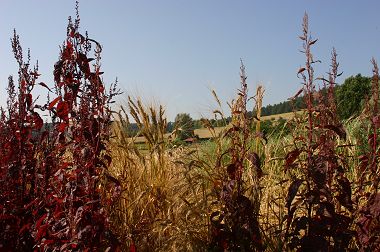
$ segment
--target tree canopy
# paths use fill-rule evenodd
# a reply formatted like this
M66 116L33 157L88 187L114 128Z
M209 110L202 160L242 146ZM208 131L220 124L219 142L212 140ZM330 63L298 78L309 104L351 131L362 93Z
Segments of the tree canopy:
M338 113L341 119L347 119L352 116L356 116L362 111L366 98L370 94L371 86L371 78L363 76L360 74L355 75L357 76L352 76L346 79L342 85L337 87L336 93Z
M177 114L175 118L174 127L176 131L177 138L184 140L193 136L194 134L194 122L190 115L187 113L179 113L181 114Z

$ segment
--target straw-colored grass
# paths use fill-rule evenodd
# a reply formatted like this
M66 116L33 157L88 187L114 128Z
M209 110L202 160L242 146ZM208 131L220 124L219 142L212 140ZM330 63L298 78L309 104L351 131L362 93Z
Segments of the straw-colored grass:
M124 241L123 249L128 250L130 246L135 246L142 251L197 251L204 250L207 243L208 223L207 212L207 194L205 180L199 178L200 175L197 170L188 163L192 154L186 148L168 149L168 142L161 130L166 128L166 121L163 116L163 111L162 107L158 109L159 113L156 113L157 109L153 107L144 107L140 101L134 102L130 99L129 110L134 108L136 113L132 113L134 120L138 122L142 133L148 140L146 144L148 151L141 151L122 129L128 122L126 115L120 117L115 127L118 137L112 142L113 162L109 172L121 181L122 187L121 197L109 208L114 231L120 235L120 240ZM140 104L137 112L132 103Z

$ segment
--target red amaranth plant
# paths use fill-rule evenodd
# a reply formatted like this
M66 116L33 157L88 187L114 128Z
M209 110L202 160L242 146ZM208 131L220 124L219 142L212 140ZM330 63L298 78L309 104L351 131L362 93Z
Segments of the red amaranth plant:
M118 243L108 228L108 221L104 206L118 194L119 185L117 180L108 174L107 169L111 162L111 158L108 154L107 145L110 135L111 111L109 105L112 99L118 92L113 85L107 95L101 76L100 65L100 54L102 49L99 43L79 33L79 17L77 4L77 14L74 22L69 18L67 37L61 49L60 57L54 68L55 89L57 97L44 106L37 105L32 95L33 86L39 84L51 90L43 83L37 83L38 67L29 70L30 55L25 63L19 39L16 33L12 41L12 48L19 67L18 92L12 78L9 78L7 112L2 110L0 120L0 139L1 149L0 153L1 181L3 185L0 198L1 211L0 216L1 238L0 249L26 251L34 249L46 251L55 250L65 250L88 251L114 249L118 248ZM47 110L52 117L51 123L44 123L36 109ZM94 45L94 58L89 57Z
M231 124L231 128L227 129L223 137L229 144L228 150L217 158L217 163L215 169L226 169L221 172L226 175L219 183L214 182L217 195L217 200L221 206L220 210L212 212L210 216L211 224L211 240L210 249L218 251L262 251L264 248L259 222L260 196L260 179L263 174L261 168L261 161L259 155L251 150L251 145L252 141L262 136L252 131L254 124L254 118L249 116L247 106L249 100L248 93L247 77L245 71L245 67L241 61L240 74L240 78L241 86L238 93L238 97L231 105L232 120ZM251 175L252 182L256 184L251 195L248 195L247 179L243 178ZM225 155L229 158L227 163L222 162Z
M304 251L327 251L332 250L339 251L347 249L354 234L351 229L353 204L351 197L351 183L345 176L346 169L342 160L336 151L337 137L345 139L346 133L336 114L336 106L333 92L336 78L339 74L337 65L335 48L332 53L332 62L328 80L323 78L314 78L314 72L313 65L319 61L314 59L311 49L317 40L313 40L309 34L307 13L303 21L303 34L299 37L303 42L303 52L306 57L305 66L300 68L298 73L303 81L303 89L305 101L307 108L307 120L304 134L295 131L294 142L295 148L286 154L285 167L294 179L289 187L286 203L288 210L286 237L289 248ZM316 80L322 80L324 89L316 91L315 84Z
M37 106L33 97L32 91L36 84L47 86L43 83L37 83L38 75L38 65L30 70L30 52L24 61L23 54L18 35L14 31L14 35L11 41L14 55L19 67L18 90L11 75L9 78L7 90L8 94L7 107L7 111L2 110L0 126L1 131L0 136L0 143L1 147L0 158L0 178L2 186L0 190L0 205L1 209L0 218L0 227L2 231L0 235L0 249L11 250L25 250L30 248L33 244L33 238L28 231L32 225L34 217L28 206L37 196L37 185L38 174L36 173L38 161L37 158L38 147L43 138L43 134L40 134L43 126L43 121L38 113L36 112Z

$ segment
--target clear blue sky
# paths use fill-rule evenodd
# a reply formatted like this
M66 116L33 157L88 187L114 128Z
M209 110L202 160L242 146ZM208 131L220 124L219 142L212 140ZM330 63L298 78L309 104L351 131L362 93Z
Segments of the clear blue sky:
M208 117L216 105L209 90L214 88L224 103L234 97L239 84L240 57L246 65L251 94L258 83L262 83L266 90L263 104L273 104L284 100L293 95L301 87L296 75L297 69L304 63L304 57L299 51L302 42L297 38L301 31L302 18L305 11L309 14L309 22L312 36L319 39L314 51L315 57L323 61L316 68L316 73L320 75L328 71L331 48L336 47L341 70L345 73L338 81L343 82L346 77L359 73L371 75L370 57L380 60L380 24L379 13L380 1L374 0L357 1L351 0L339 1L323 0L261 1L193 0L149 1L141 0L137 1L121 0L117 1L81 0L80 5L81 29L89 31L89 36L99 41L104 46L102 61L105 82L110 83L118 76L120 86L126 93L119 98L120 102L128 95L141 95L146 102L159 102L165 105L169 119L173 120L177 113L186 112L197 118L203 115ZM41 80L53 87L52 74L53 66L58 57L59 47L65 39L68 16L75 15L75 1L41 0L0 0L0 106L5 104L5 91L8 74L17 75L17 67L11 51L10 38L15 28L19 34L24 49L31 48L32 62L39 60ZM37 87L36 92L45 97L44 90Z

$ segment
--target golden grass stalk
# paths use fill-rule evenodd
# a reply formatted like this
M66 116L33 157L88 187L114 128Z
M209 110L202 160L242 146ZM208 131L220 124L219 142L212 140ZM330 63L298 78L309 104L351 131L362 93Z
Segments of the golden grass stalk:
M207 196L205 181L199 178L200 174L194 163L190 163L190 156L196 154L186 148L169 149L168 140L164 138L166 127L166 119L163 107L144 106L140 99L134 100L129 97L128 102L128 110L122 109L114 127L116 136L111 144L113 162L110 168L110 173L121 181L122 189L121 197L108 209L115 232L123 243L122 248L126 250L133 244L141 251L202 251L207 243ZM140 134L146 138L146 150L141 150L128 133L126 129L129 123L129 115L137 123Z

